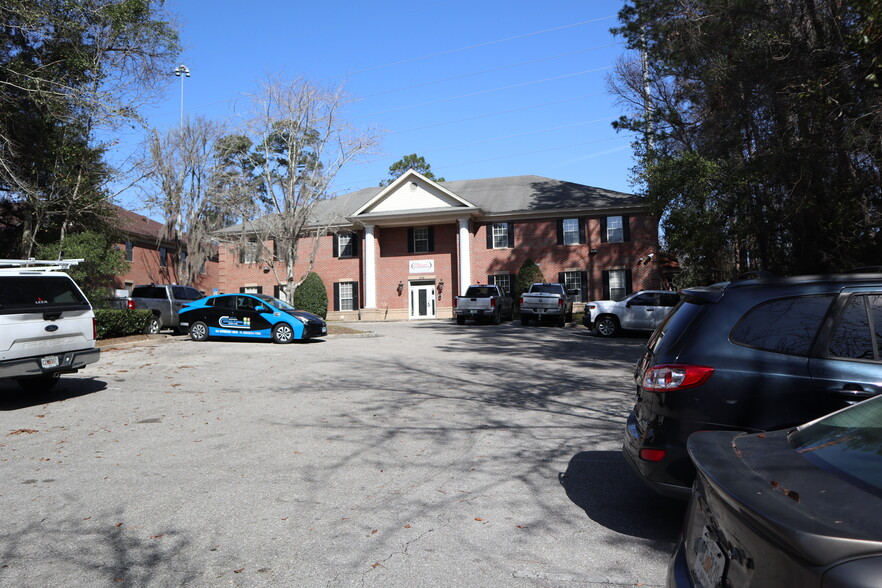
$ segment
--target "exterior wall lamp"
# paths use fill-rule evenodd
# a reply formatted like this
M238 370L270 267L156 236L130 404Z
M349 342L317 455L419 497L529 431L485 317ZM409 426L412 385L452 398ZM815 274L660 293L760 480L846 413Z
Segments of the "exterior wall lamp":
M398 285L397 288L397 292L399 296L402 294L404 287L403 281L400 280Z
M438 299L441 300L444 286L444 282L442 278L437 285Z

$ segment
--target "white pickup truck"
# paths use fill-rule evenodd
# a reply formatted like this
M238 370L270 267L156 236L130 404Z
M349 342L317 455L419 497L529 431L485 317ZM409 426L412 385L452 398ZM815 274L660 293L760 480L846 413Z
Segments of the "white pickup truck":
M588 302L585 306L583 324L601 337L612 337L622 330L633 330L652 331L667 315L679 301L679 296L676 292L657 290L643 290L626 296L618 301L606 300Z
M573 297L579 292L574 289L568 289L561 283L534 283L520 297L519 301L521 324L526 327L533 321L553 321L556 325L561 327L572 320L573 304Z
M464 295L454 298L454 308L457 324L463 325L466 319L473 319L477 321L483 319L489 319L495 324L499 324L503 320L511 320L513 316L513 300L500 286L484 284L476 284L468 287Z

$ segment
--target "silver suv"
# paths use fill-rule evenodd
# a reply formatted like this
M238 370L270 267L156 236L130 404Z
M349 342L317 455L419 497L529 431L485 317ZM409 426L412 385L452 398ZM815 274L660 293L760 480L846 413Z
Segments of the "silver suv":
M100 351L95 345L97 334L96 320L89 301L72 279L63 271L81 260L45 261L44 260L0 260L0 379L14 379L26 390L47 390L55 384L62 373L72 373L99 359Z

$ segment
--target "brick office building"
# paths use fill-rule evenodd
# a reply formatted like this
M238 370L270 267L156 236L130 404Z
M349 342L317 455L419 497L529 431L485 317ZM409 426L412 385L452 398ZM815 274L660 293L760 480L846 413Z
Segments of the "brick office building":
M316 213L321 225L331 227L321 239L313 270L321 277L328 290L330 320L398 320L453 317L452 298L474 283L496 283L509 290L524 261L532 258L548 281L559 281L579 290L578 301L617 298L636 290L662 287L662 277L654 260L658 245L657 218L648 215L641 197L537 176L522 176L434 183L412 169L387 187L371 187L319 203ZM256 252L274 250L272 245L245 242L220 246L218 283L220 292L261 292L278 296L277 274L285 275L282 265ZM226 237L244 233L241 225L222 230Z
M117 290L126 290L130 293L134 285L151 284L181 284L176 272L178 251L173 241L162 238L163 224L145 216L113 205L124 241L117 244L117 248L123 251L130 268L127 272L114 278L110 288ZM218 260L213 255L204 265L198 281L193 286L209 296L217 286Z

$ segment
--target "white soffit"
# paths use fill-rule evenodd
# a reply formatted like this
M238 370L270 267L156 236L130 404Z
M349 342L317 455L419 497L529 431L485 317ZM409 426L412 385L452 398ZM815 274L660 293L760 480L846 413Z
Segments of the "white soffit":
M366 213L384 213L398 211L436 210L443 208L474 208L474 205L465 200L424 176L413 170L408 170L353 214L353 218Z

